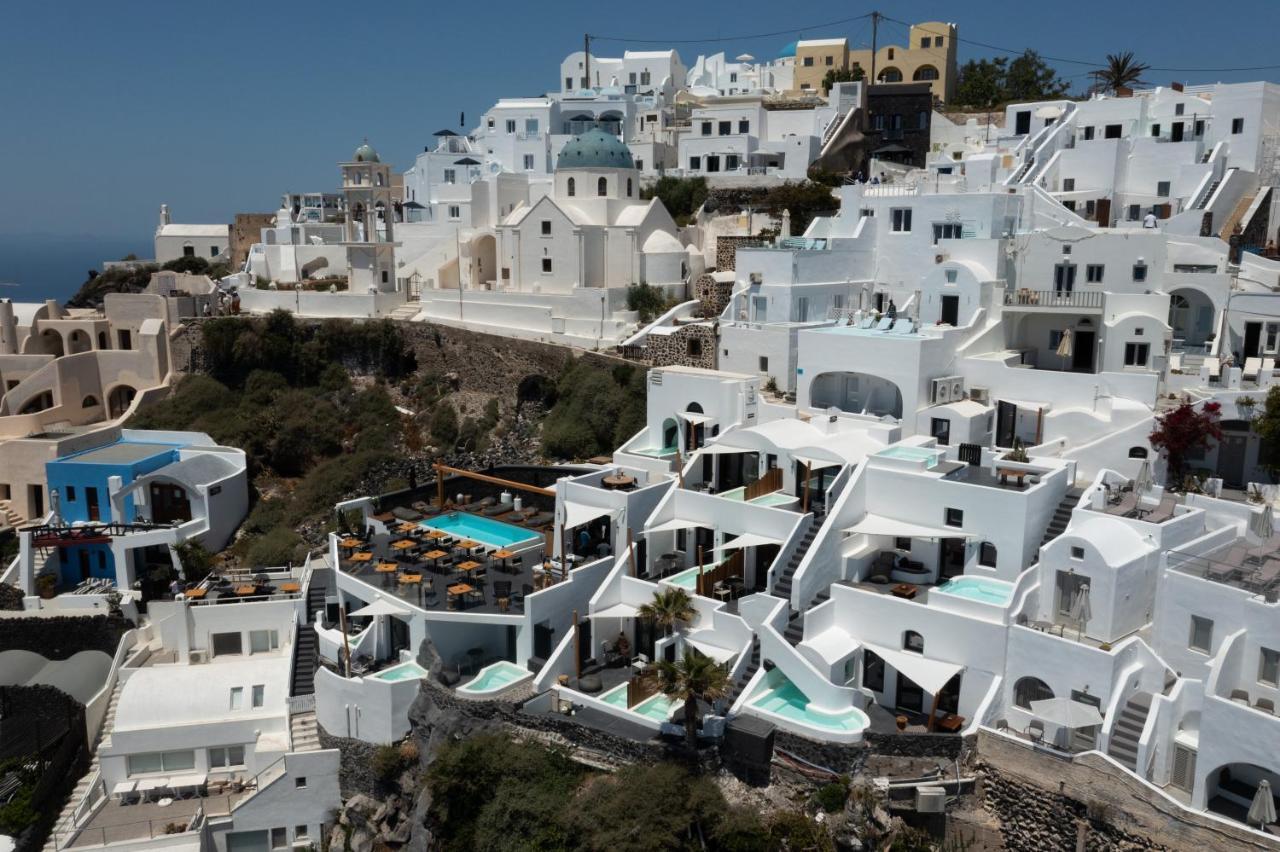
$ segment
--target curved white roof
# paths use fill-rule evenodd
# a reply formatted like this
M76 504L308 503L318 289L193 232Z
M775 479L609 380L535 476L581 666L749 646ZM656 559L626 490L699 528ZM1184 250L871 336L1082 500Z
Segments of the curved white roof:
M1090 545L1097 550L1108 565L1117 565L1154 550L1155 546L1131 526L1122 520L1104 515L1097 515L1071 527L1061 538L1068 539L1073 537L1085 540Z
M642 247L643 253L684 253L684 248L674 236L664 231L655 230L645 241Z
M290 659L278 653L274 653L192 665L165 665L141 668L129 677L120 693L114 729L118 731L138 730L276 716L286 713ZM265 699L262 707L255 708L250 705L253 685L265 686ZM231 691L233 687L243 688L239 710L231 710Z
M853 430L830 433L823 432L808 422L797 419L779 419L732 431L722 436L718 443L722 445L756 449L764 443L793 454L799 451L810 457L846 463L856 463L886 445L881 440L863 430Z

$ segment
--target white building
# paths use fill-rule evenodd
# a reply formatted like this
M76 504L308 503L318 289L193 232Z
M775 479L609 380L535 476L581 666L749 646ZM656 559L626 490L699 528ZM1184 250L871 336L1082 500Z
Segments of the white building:
M212 262L221 262L229 256L231 226L226 224L179 224L171 222L171 215L167 204L161 204L159 222L154 235L154 255L156 263L163 264L184 257L200 257Z

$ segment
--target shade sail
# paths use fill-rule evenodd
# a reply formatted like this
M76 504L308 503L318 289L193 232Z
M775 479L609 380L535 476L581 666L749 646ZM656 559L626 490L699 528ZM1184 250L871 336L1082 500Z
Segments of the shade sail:
M714 549L720 551L738 549L761 545L766 545L781 544L781 540L773 537L752 533L745 533Z
M644 531L646 535L663 532L669 532L693 528L700 526L711 526L697 521L687 520L679 518L663 522Z
M713 418L704 414L688 412L678 412L677 416L690 423L697 425L704 424L710 422Z
M572 529L600 517L612 515L613 510L599 507L567 502L564 505L564 512L562 524L565 528Z
M1049 723L1072 729L1096 726L1103 724L1103 719L1097 708L1092 705L1066 697L1057 697L1052 699L1035 700L1030 702L1030 709L1033 716Z
M623 603L618 603L590 614L592 618L619 618L636 617L638 614L638 608L632 605Z
M922 690L930 695L936 695L956 675L963 671L963 666L928 658L920 654L884 647L868 643L864 646L880 656L886 663L918 685Z
M348 613L348 617L368 617L390 615L407 615L410 611L385 598L380 598L355 611Z
M973 538L974 536L959 529L931 527L869 513L859 521L843 531L852 534L879 535L910 538Z
M796 454L791 457L796 461L806 465L809 471L811 472L831 467L836 467L842 465L842 462L823 459L805 455Z
M714 443L702 447L695 451L696 455L738 454L742 453L757 452L757 450L741 447L730 446L719 443Z
M691 645L704 655L713 659L718 663L724 663L733 657L737 652L690 636L685 636L685 643Z

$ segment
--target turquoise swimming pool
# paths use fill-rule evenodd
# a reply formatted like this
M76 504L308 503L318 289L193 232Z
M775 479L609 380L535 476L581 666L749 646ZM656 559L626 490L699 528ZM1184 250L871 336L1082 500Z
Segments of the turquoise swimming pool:
M386 681L395 682L424 678L428 674L427 670L414 661L409 661L384 670L375 674L375 678Z
M887 447L874 454L878 457L921 462L925 462L928 467L934 466L943 453L938 449L905 445Z
M528 670L512 662L503 660L492 664L480 670L474 679L459 688L459 691L476 694L490 693L499 691L507 687L533 676Z
M785 492L777 491L761 495L748 501L753 504L771 507L778 507L796 503L798 498ZM745 496L745 486L740 487L722 492L719 496L729 499L742 501Z
M600 697L601 700L613 706L627 709L628 684L624 682L604 693Z
M662 582L678 586L692 593L696 591L699 569L698 565L670 576L663 578Z
M600 700L615 707L623 709L628 709L632 712L658 722L666 722L674 706L674 702L659 693L649 697L632 708L627 708L628 692L628 684L625 682L600 695Z
M988 578L969 576L958 576L937 587L934 591L943 594L947 594L998 606L1005 606L1010 602L1013 592L1013 585L1007 582Z
M421 521L421 525L427 528L439 530L460 538L470 539L494 547L510 547L539 538L539 534L534 531L490 518L462 512L453 512Z
M831 731L857 733L870 726L869 718L863 711L852 707L840 713L827 713L809 707L809 699L788 679L776 670L775 684L752 702L751 706L765 712L807 727Z

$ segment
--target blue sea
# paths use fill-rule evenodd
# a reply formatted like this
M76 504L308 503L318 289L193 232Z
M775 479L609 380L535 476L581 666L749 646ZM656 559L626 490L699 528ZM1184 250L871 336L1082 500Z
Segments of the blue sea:
M155 251L149 234L136 239L82 235L58 236L44 234L0 234L0 298L8 298L18 302L42 301L49 298L64 302L74 295L87 278L89 269L101 271L105 260L118 260L131 252L141 258L150 258Z

